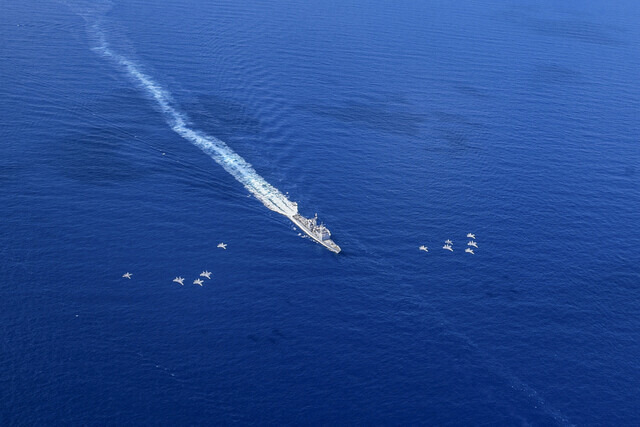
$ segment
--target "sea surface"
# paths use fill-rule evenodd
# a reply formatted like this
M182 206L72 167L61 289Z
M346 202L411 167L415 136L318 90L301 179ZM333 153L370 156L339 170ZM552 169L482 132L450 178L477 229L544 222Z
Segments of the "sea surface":
M0 425L198 425L233 423L271 425L640 425L640 18L638 1L393 1L72 0L2 1L0 7ZM305 236L282 214L294 205L307 218L317 213L344 251L337 256ZM475 255L465 253L468 232L476 235ZM204 269L213 272L201 288L192 283ZM445 239L453 240L453 252L441 249ZM171 281L184 276L184 287Z

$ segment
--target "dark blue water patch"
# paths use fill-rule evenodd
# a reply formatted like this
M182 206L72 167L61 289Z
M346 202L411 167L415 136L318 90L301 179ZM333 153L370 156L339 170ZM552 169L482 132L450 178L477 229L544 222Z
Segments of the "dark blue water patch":
M531 78L534 84L536 83L558 85L584 83L583 78L584 74L579 71L557 63L541 63L534 66L531 73Z
M465 84L456 83L454 86L458 91L466 95L467 95L484 100L488 99L491 95L486 89Z
M381 98L373 100L352 100L336 105L303 105L302 108L315 114L333 118L349 124L371 128L381 131L415 137L420 135L427 117L425 114L416 114L402 104L398 105L397 100Z
M222 140L237 139L249 137L255 137L263 133L260 120L252 114L246 106L228 99L214 95L207 95L205 96L198 96L197 99L182 103L181 108L188 113L191 120L200 128L206 132Z
M525 22L528 27L535 32L547 36L572 39L583 42L609 46L619 46L625 43L622 39L618 38L614 32L602 25L594 22L578 20L549 19L535 18L528 18Z
M503 12L503 17L511 22L540 35L590 44L614 47L627 45L627 30L625 26L610 20L598 20L598 14L604 12L599 4L593 4L581 10L572 6L564 7L560 5L541 5L537 7L519 7ZM614 16L620 13L625 8L633 5L629 3L621 8L606 11Z
M116 184L121 185L127 181L140 179L146 176L149 172L146 165L137 164L135 160L128 157L122 148L131 141L109 130L98 128L84 129L78 133L64 136L53 144L58 154L50 166L55 167L65 177L86 183L97 184Z

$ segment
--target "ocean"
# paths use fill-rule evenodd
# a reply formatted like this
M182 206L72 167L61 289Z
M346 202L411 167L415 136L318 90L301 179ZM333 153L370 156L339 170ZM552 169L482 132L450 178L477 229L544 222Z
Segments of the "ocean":
M343 1L31 0L0 3L0 322L0 425L204 425L208 424L317 425L639 425L640 286L640 4L634 1ZM285 215L296 210L308 218L317 213L343 251L336 255L302 234ZM200 287L192 283L204 269L213 273ZM474 254L466 252L469 232L475 235ZM446 239L453 240L452 251L442 250ZM184 287L171 280L184 276Z

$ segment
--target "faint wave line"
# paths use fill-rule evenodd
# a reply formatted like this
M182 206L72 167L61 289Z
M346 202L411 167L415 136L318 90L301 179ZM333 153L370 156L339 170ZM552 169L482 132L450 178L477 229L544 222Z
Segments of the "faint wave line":
M112 50L99 26L95 24L93 28L98 38L98 45L92 49L107 57L112 59L125 68L128 74L143 87L156 102L164 114L167 123L173 131L199 148L219 164L269 209L288 217L294 216L298 212L297 203L293 202L259 175L251 165L235 152L222 140L193 129L188 126L188 117L177 108L171 98L170 94L141 69L135 62Z

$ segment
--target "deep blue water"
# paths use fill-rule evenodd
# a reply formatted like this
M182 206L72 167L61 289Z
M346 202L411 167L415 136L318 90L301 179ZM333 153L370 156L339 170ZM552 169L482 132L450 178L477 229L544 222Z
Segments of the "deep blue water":
M640 5L634 1L477 1L341 2L146 0L104 2L0 1L0 160L0 425L101 424L225 424L640 425L640 79ZM193 129L222 140L308 216L318 213L344 251L337 256L300 235L287 218L270 210L206 153L172 130L167 114L131 71L99 49L101 42L153 80ZM474 256L464 252L467 232L475 232L479 246ZM190 284L204 268L214 272L203 288ZM446 238L454 240L454 253L440 249ZM170 281L180 274L187 279L184 288Z

